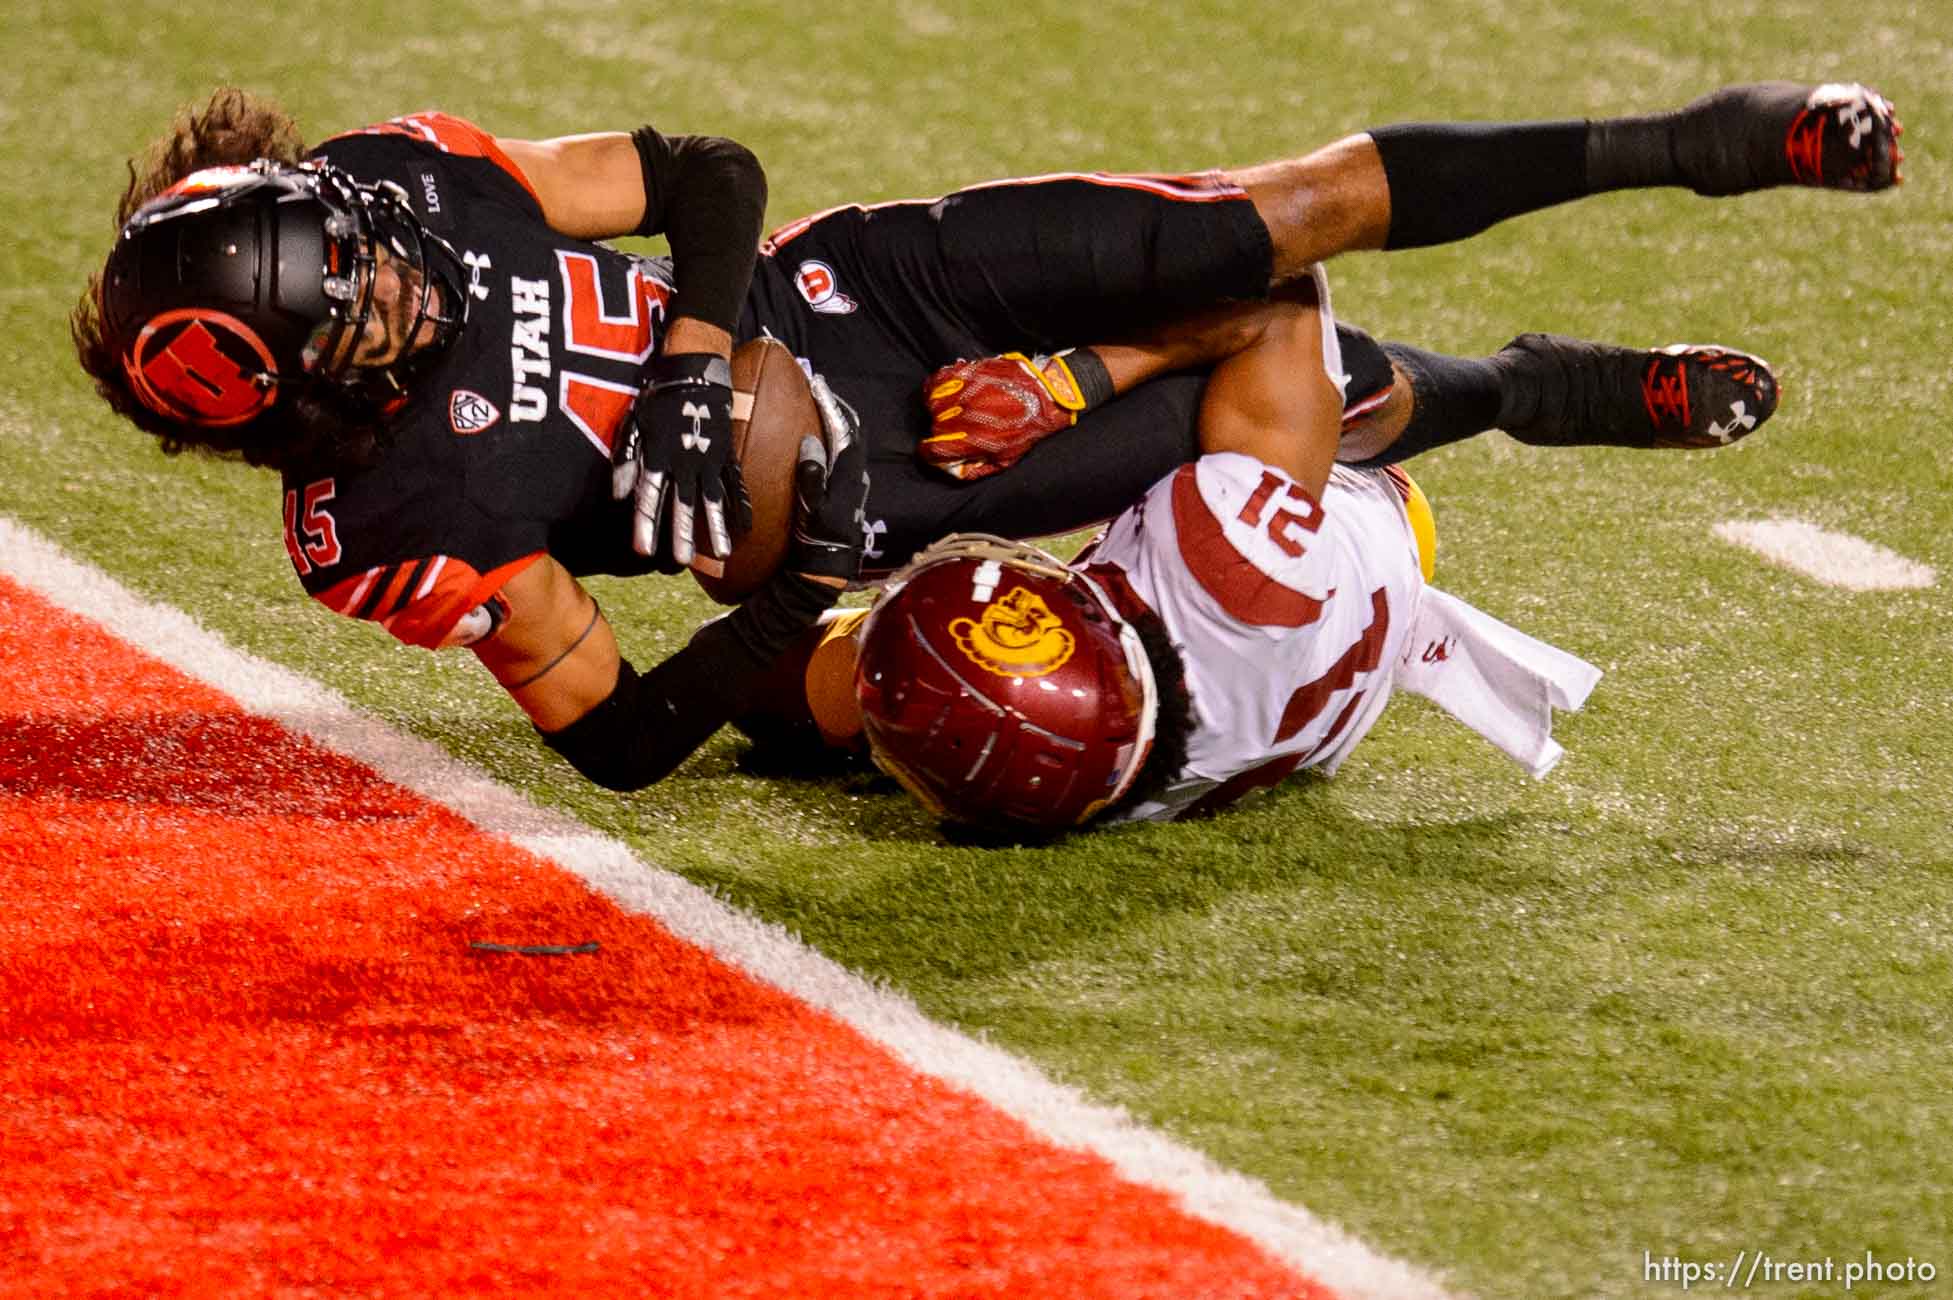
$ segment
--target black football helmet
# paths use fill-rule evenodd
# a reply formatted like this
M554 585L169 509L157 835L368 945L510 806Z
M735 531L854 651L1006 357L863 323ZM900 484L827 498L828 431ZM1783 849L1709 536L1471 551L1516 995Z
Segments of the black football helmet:
M412 376L439 356L464 324L467 277L454 249L419 223L402 194L391 184L365 185L329 164L259 162L196 171L144 205L125 223L107 263L100 294L103 319L136 397L157 413L179 423L215 427L241 424L324 383L379 411L401 399ZM382 366L353 366L352 350L373 311L375 271L383 251L420 290L409 340L432 324L432 339Z

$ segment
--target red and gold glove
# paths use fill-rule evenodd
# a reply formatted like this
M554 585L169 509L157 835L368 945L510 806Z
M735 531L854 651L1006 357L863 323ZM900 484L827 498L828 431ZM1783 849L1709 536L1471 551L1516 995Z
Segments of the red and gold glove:
M938 370L925 384L925 399L932 418L932 432L919 443L918 454L924 463L961 480L977 480L1010 467L1042 439L1074 425L1087 403L1064 356L1031 358L1014 352L977 360L962 360Z

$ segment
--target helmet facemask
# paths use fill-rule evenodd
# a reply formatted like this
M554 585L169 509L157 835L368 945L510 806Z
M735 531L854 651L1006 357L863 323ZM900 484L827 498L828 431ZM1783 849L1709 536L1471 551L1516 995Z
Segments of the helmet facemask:
M331 210L324 223L328 259L322 284L329 312L314 328L301 354L307 373L384 410L406 397L411 379L438 358L465 323L467 296L461 260L447 242L426 229L414 216L403 193L391 182L361 186L336 167L307 165L318 177L321 197ZM377 309L376 286L384 263L402 280L412 305L398 312L409 319L391 326L389 334L402 342L398 354L379 364L357 363L357 344Z

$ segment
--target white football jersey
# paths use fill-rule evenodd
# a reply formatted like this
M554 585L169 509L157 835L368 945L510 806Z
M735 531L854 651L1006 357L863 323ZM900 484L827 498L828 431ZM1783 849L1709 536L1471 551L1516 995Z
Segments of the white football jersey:
M1134 594L1160 616L1182 654L1196 722L1186 765L1159 799L1127 810L1129 819L1166 818L1225 805L1249 790L1273 785L1304 766L1333 772L1378 717L1391 691L1392 675L1409 639L1423 582L1399 473L1335 466L1320 502L1284 473L1246 455L1231 452L1207 455L1159 483L1137 504L1116 518L1086 560L1087 572L1115 565Z

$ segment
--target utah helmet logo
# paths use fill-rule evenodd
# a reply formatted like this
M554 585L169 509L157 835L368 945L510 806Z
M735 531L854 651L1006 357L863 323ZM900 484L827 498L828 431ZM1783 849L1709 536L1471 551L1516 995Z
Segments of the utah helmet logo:
M244 423L271 406L277 395L276 365L268 347L252 328L228 313L204 308L186 308L161 313L144 325L122 363L137 397L155 412L175 421L205 427L226 427Z
M458 389L451 394L449 410L451 428L456 435L474 435L492 427L500 418L500 411L490 400L470 390Z
M1074 654L1075 639L1041 597L1022 587L1015 587L985 607L978 619L959 618L951 621L948 629L962 653L985 670L1006 677L1043 677L1057 670Z
M796 287L813 311L825 314L850 314L858 308L855 300L839 292L835 273L827 263L816 260L808 260L800 264L795 276Z
M232 185L263 174L249 165L221 165L206 168L190 173L164 191L158 197L192 196L222 191Z

